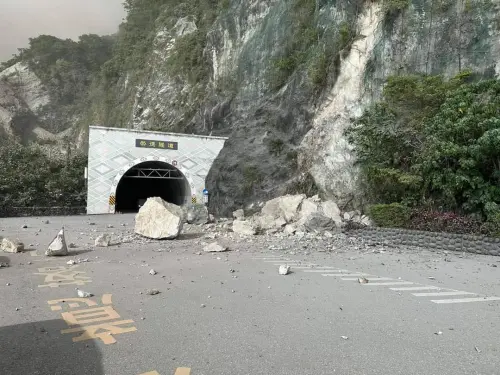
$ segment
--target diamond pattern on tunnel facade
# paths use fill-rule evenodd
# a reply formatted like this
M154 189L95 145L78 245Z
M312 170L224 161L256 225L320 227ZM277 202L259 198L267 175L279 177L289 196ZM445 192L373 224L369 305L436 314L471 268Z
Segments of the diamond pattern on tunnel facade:
M114 212L114 207L109 206L109 197L115 194L117 185L122 175L138 162L149 160L160 160L176 166L183 172L189 182L191 190L191 196L186 196L186 202L191 202L192 195L196 197L196 201L201 202L206 176L213 162L222 148L226 139L221 137L210 137L173 133L163 133L91 126L89 132L88 190L87 195L87 214L101 214ZM136 139L142 139L160 141L178 142L178 150L136 147Z

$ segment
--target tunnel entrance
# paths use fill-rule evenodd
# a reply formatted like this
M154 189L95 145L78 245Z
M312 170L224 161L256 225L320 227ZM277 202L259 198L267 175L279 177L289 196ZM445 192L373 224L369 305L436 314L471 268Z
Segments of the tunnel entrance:
M175 167L167 163L159 161L148 161L136 165L128 170L122 177L119 182L116 189L116 205L115 212L126 213L133 213L138 212L139 208L143 205L147 198L156 196L161 198L166 201L180 206L184 204L186 197L189 196L189 184L185 176Z

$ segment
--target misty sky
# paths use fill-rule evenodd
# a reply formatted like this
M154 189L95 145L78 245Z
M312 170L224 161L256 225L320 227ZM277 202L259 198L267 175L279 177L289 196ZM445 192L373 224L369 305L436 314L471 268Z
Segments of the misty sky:
M0 61L9 59L12 55L17 52L17 48L26 47L30 37L35 37L41 34L48 34L63 38L75 38L82 34L90 33L107 34L115 32L125 15L121 0L0 0Z

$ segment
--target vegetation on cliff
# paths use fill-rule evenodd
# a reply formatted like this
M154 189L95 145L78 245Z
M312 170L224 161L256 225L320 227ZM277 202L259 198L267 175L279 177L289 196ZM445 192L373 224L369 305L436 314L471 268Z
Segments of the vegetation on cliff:
M319 106L328 100L326 93L334 85L353 43L363 38L360 23L362 13L374 4L380 5L384 16L377 42L364 70L367 91L377 95L388 72L399 74L387 80L382 99L367 109L348 132L359 162L366 196L370 203L391 204L390 213L398 209L451 211L492 221L498 211L500 196L497 190L499 170L496 137L498 114L492 108L498 104L498 83L494 80L479 81L473 74L463 73L451 79L435 75L411 75L417 71L431 73L463 71L465 64L490 73L482 79L493 77L495 72L489 36L494 27L487 15L495 11L490 0L479 0L474 8L470 0L382 0L371 3L363 0L340 1L293 0L286 2L246 2L233 0L125 0L128 17L113 37L84 35L78 41L64 40L45 35L31 39L29 48L24 49L3 67L22 61L27 62L49 91L52 100L40 117L46 130L59 131L78 124L83 129L91 123L122 127L139 123L147 129L231 135L231 140L214 165L207 179L214 192L211 202L226 214L236 207L285 192L318 191L312 177L299 180L292 187L290 181L308 170L299 170L297 155L302 138L310 128ZM15 205L31 205L52 201L52 188L43 190L35 178L24 181L31 194L27 197L16 194L17 181L7 175L2 190ZM69 196L83 197L80 161L72 160L51 166L61 171L73 165L81 188L66 186ZM215 65L211 58L229 55L218 68L220 74L213 83ZM175 24L189 24L190 32L177 36ZM16 155L23 160L30 160L35 148ZM39 165L34 162L31 171L24 169L24 173L37 177ZM414 217L405 210L399 217Z
M476 81L470 72L465 72L446 81L442 76L415 75L390 77L384 89L382 100L369 107L359 119L355 120L346 133L353 146L361 174L365 195L371 203L391 204L400 203L407 207L420 210L447 212L474 216L479 221L495 222L499 218L500 207L500 80L490 79ZM401 206L387 205L387 212L393 217L395 207L406 215L405 209ZM376 211L379 218L381 209L378 205Z
M48 92L51 100L49 105L45 106L40 117L46 130L57 132L67 129L74 125L86 110L89 88L103 64L111 58L114 41L113 37L104 37L92 34L79 36L78 42L68 39L63 40L49 35L42 35L29 39L29 47L20 49L18 54L8 61L2 64L1 70L18 62L25 62L38 77Z

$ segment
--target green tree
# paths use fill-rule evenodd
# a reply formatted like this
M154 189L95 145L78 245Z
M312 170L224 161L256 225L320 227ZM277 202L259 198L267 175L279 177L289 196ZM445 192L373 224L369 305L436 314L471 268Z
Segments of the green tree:
M486 80L481 82L465 85L449 93L438 113L425 123L426 142L418 161L417 166L426 180L426 194L451 209L463 209L468 212L478 212L488 217L489 207L500 202L500 80Z
M362 180L369 202L380 203L401 202L408 205L432 207L482 215L483 219L496 216L500 202L500 101L500 80L469 81L473 75L469 72L464 72L448 81L436 76L405 76L391 77L384 88L382 100L369 107L346 131L346 135L352 146L362 173Z

